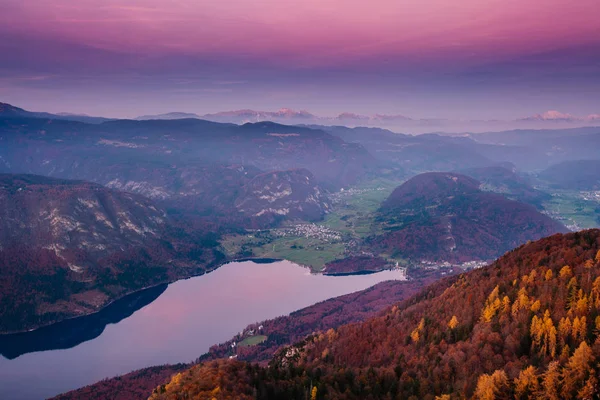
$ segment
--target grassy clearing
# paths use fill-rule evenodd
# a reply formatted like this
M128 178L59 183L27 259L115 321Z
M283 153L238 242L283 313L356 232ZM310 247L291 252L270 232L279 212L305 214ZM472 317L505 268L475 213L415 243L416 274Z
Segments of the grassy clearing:
M261 258L279 258L288 260L299 264L308 266L315 271L320 271L324 266L327 263L343 256L345 248L343 242L328 242L314 238L298 237L275 237L269 232L263 232L259 238L256 234L248 235L234 235L225 237L222 244L227 251L229 255L241 254Z
M600 203L590 200L584 200L579 192L573 191L555 191L553 195L552 199L543 204L549 215L561 222L571 229L576 230L594 228L600 227Z
M267 340L267 336L263 335L254 335L256 336L251 336L246 338L237 345L240 347L248 347L257 345Z

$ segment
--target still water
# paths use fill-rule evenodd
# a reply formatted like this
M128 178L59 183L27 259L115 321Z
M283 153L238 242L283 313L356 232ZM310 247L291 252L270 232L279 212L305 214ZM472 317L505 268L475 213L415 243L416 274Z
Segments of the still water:
M3 399L42 399L110 377L153 365L191 361L207 351L211 345L226 341L251 323L284 315L326 299L364 289L385 280L404 279L404 274L401 270L385 271L368 275L342 276L326 276L310 274L308 269L287 261L264 263L246 261L229 263L206 275L146 290L114 303L95 315L67 321L29 333L0 337L0 391Z

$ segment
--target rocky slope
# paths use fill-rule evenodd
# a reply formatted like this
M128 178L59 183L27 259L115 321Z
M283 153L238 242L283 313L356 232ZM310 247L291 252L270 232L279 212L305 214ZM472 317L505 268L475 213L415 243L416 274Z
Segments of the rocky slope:
M369 242L371 247L396 257L416 260L462 262L474 260L490 260L529 240L534 240L558 232L566 232L565 227L537 211L533 206L508 199L502 195L480 190L480 182L472 178L456 173L425 173L412 178L396 189L382 205L377 218L378 222L386 233L371 238Z
M151 400L193 397L208 398L218 390L219 398L298 399L386 399L395 398L418 399L595 399L600 394L598 385L600 348L600 230L593 230L563 235L556 235L518 248L487 267L440 281L408 300L388 309L382 314L367 321L312 335L295 345L282 350L266 368L235 361L224 361L201 364L174 376L169 383L156 388Z
M93 312L115 299L135 290L179 277L201 273L220 259L221 254L210 248L215 243L201 235L192 236L173 224L164 211L145 198L138 195L116 191L92 183L62 180L37 176L2 174L0 181L0 332L26 329Z
M305 169L295 169L297 170L277 171L257 175L244 186L240 195L236 200L235 205L238 210L244 214L256 217L283 216L307 220L320 220L331 206L326 196L317 184L316 180L311 172Z

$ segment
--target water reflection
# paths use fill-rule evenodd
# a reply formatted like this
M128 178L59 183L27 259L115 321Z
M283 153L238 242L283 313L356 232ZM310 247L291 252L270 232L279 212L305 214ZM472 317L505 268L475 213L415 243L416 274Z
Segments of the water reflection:
M82 343L96 338L102 334L108 324L115 324L132 315L133 313L156 300L167 288L168 284L164 284L134 293L116 301L94 314L67 320L29 332L7 335L0 335L0 354L9 359L14 359L24 354L32 352L72 348Z

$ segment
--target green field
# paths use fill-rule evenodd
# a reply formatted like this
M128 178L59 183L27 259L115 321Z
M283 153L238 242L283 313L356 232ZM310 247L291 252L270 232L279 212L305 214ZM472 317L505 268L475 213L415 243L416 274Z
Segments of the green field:
M251 336L246 338L237 345L240 347L248 347L257 345L267 340L267 336L263 335L254 335L256 336Z
M261 258L276 258L285 259L301 265L309 266L316 272L322 270L323 266L327 263L343 256L344 252L344 245L341 241L333 243L320 240L315 238L295 237L284 237L264 236L272 239L267 239L257 240L255 235L236 235L225 237L222 243L228 254L240 254L241 249L248 249L253 253L249 254L241 254ZM267 233L264 235L271 235Z
M600 203L590 200L584 200L579 192L573 191L554 191L552 199L543 204L545 208L553 218L557 219L568 227L576 230L594 228L600 227L598 219L600 216Z
M343 258L345 252L352 243L356 243L373 234L379 233L380 227L373 224L374 214L380 205L401 182L386 180L376 180L366 184L336 193L331 196L335 199L335 205L332 211L321 221L316 224L339 233L342 239L337 240L323 240L316 237L296 236L290 235L282 236L278 235L278 231L285 231L303 224L289 223L278 229L255 232L249 232L245 235L231 235L224 237L221 243L227 254L232 257L282 258L302 265L309 266L315 272L321 271L325 264L336 259Z

